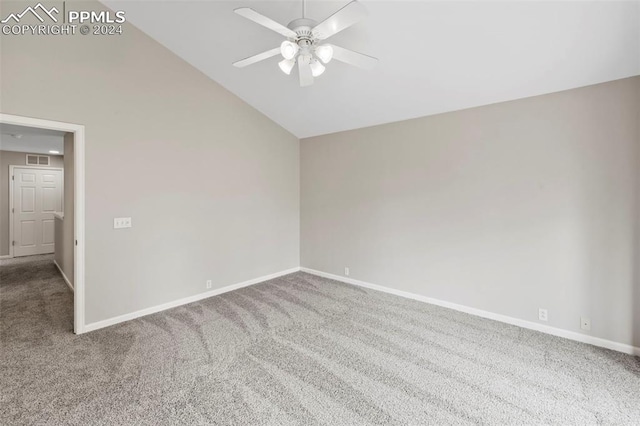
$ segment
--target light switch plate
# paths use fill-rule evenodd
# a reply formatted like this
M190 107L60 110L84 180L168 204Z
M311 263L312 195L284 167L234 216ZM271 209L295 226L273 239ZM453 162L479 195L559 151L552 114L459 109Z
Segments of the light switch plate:
M132 226L132 221L130 217L121 217L119 218L114 218L114 229L129 228L133 227Z

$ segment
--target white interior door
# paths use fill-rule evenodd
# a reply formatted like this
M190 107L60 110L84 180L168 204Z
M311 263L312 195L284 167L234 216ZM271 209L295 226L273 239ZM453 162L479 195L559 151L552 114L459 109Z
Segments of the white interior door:
M13 170L13 239L14 257L50 253L54 253L54 219L53 212L63 212L62 170L56 169L20 168L16 166Z

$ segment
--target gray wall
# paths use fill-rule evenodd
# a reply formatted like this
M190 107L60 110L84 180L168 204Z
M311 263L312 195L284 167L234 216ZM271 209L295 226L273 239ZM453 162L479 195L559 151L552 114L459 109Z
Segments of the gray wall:
M640 347L639 235L640 153L640 76L584 88L418 119L306 139L301 141L301 265L341 276L348 265L352 278L535 322L539 306L549 310L549 325L580 333L580 315L592 318L592 335Z
M62 262L60 265L71 284L74 285L74 245L75 241L74 222L75 215L74 206L74 181L75 177L74 170L74 163L75 159L74 150L74 137L72 133L67 133L64 137L64 163L65 167L64 182L64 207L65 213L62 225L62 248L61 258Z
M63 239L59 237L55 239L54 250L54 259L57 265L62 268L63 263ZM64 225L63 220L55 216L54 223L54 230L55 236L63 235L64 231L63 227Z
M9 254L9 247L10 207L9 190L10 186L9 169L9 165L26 165L26 156L27 152L0 151L0 256L4 256ZM51 167L63 168L64 165L62 156L50 155ZM41 156L46 154L37 154Z
M131 25L126 25L122 36L4 36L0 37L1 112L80 124L86 126L86 321L90 323L204 292L207 278L217 288L299 266L299 140ZM132 216L132 229L113 230L113 217ZM98 2L72 2L77 10L104 10ZM24 9L24 3L2 2L2 14Z

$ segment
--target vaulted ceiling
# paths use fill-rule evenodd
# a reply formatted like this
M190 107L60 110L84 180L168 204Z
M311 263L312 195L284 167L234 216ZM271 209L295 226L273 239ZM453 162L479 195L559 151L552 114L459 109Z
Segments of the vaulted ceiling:
M576 1L539 2L535 1L362 1L370 13L367 19L329 39L332 43L377 57L380 61L374 70L366 71L335 61L330 62L325 73L310 87L300 88L295 70L289 77L280 71L275 57L243 69L230 65L236 60L279 46L283 37L233 13L234 8L249 7L285 25L301 15L301 1L153 1L103 0L112 9L125 10L128 20L175 53L297 136L301 138L462 109L585 86L640 74L640 2ZM349 2L307 0L307 17L320 21Z

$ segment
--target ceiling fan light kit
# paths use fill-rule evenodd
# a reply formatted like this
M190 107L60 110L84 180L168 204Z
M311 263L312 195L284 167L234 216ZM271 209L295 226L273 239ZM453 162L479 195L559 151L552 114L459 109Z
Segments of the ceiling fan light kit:
M295 60L291 59L283 59L283 60L278 63L280 64L278 64L280 68L285 74L290 75L290 74L292 70L295 65Z
M319 77L325 70L327 68L323 66L320 62L320 61L314 58L315 59L311 59L310 64L311 69L313 77Z
M282 42L281 47L281 53L284 59L289 60L291 60L295 58L299 50L299 46L296 44L290 41L287 40Z
M323 63L328 64L331 60L333 56L333 49L331 45L325 44L326 45L321 45L315 48L315 53L316 55Z
M376 58L329 44L322 44L323 41L358 22L367 15L366 9L356 0L352 1L319 24L312 20L304 17L305 5L303 0L302 18L296 19L290 22L287 27L276 22L250 8L240 8L233 11L238 14L286 37L279 47L252 56L236 62L232 65L241 68L280 54L284 59L277 64L285 74L290 75L296 63L298 67L300 86L304 87L313 84L313 79L323 74L326 68L323 64L327 64L333 59L352 65L367 69L371 69L377 62Z

